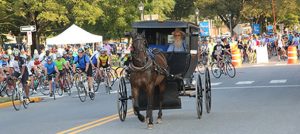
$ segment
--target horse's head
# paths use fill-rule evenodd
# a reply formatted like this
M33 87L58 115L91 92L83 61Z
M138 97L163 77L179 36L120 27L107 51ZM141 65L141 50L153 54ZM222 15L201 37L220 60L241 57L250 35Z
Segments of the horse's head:
M131 35L133 40L132 43L132 54L134 59L132 60L135 60L140 63L144 65L144 63L145 65L147 61L147 57L146 48L147 42L145 38L145 34L144 32L140 34L138 33L132 33Z

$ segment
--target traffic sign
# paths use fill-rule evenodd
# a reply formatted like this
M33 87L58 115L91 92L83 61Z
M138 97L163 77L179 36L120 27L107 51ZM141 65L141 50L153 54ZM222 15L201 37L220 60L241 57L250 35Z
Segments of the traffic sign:
M20 26L20 31L23 32L35 32L36 30L36 26L34 25L30 25L26 26Z

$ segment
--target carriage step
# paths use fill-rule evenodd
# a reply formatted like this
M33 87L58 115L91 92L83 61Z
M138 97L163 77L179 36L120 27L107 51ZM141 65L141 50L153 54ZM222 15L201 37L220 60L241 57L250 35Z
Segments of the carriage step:
M179 96L186 96L191 97L195 97L196 96L195 92L196 93L195 91L181 91L179 94Z

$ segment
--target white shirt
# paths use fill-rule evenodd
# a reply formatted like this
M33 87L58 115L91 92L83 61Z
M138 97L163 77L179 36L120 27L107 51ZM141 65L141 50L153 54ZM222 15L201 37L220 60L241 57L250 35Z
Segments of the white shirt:
M28 71L30 76L32 74L31 70L34 66L34 61L33 60L29 61L29 63L27 65Z
M10 67L14 68L14 71L21 73L20 68L18 62L19 61L13 60L11 61L10 62Z

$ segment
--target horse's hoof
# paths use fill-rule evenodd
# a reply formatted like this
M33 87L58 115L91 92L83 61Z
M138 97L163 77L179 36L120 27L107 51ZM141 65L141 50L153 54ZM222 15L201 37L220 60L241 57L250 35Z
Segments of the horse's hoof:
M151 130L152 128L153 130L153 124L149 124L148 123L147 128Z
M157 119L157 124L161 124L162 123L162 119L160 118Z
M145 117L141 115L139 115L138 118L141 122L145 122Z

